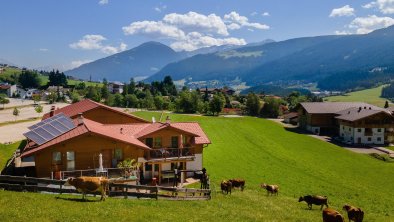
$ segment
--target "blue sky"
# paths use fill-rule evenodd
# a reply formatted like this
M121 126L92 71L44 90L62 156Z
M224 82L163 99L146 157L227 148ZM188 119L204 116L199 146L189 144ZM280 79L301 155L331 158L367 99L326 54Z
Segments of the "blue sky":
M31 68L44 67L56 68L64 70L125 50L130 49L146 41L159 41L168 45L178 51L223 44L235 44L239 45L270 39L278 41L297 37L338 34L364 34L376 29L394 25L394 0L350 0L346 1L332 0L328 1L306 0L244 0L240 1L228 0L210 0L188 1L182 0L160 1L147 0L143 1L107 0L0 0L0 58L22 66Z

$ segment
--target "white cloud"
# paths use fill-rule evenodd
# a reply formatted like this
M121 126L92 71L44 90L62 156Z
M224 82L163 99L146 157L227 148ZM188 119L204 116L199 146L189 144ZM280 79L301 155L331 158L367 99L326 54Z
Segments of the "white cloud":
M192 11L185 14L171 13L164 16L162 20L156 21L136 21L127 26L121 27L125 35L144 35L151 38L166 39L170 40L170 46L175 50L184 50L189 51L204 47L226 45L226 44L237 45L242 45L247 44L245 40L241 38L229 37L229 30L233 30L237 29L246 28L254 30L257 29L270 29L266 24L254 23L249 22L248 18L244 16L240 16L238 13L234 12L224 16L223 18L215 14L204 15Z
M175 26L164 23L161 21L155 22L157 21L138 21L132 23L128 26L126 26L122 28L125 35L131 35L140 34L152 37L160 38L161 37L171 38L176 39L182 38L186 35L183 31L176 27Z
M69 46L74 49L81 49L86 50L99 49L103 47L101 42L107 39L104 36L100 35L84 35L82 39L75 43L71 43Z
M108 39L101 35L84 35L82 39L77 42L69 44L70 48L74 49L89 50L99 50L104 53L107 54L112 54L117 53L123 51L128 47L125 43L121 43L119 47L115 47L108 45L103 45L102 42Z
M362 6L364 8L368 9L376 7L384 14L394 14L394 0L375 0L377 1L373 1L367 4Z
M268 12L264 12L263 11L262 16L270 16L270 13Z
M99 3L100 5L104 5L109 3L109 1L107 0L100 0Z
M225 22L230 24L226 27L230 29L230 30L239 29L242 27L246 27L264 30L266 30L270 28L269 26L264 24L258 23L250 23L247 17L239 15L237 12L233 11L231 13L224 15Z
M155 6L154 10L160 13L161 12L165 10L166 10L167 6L165 5L160 5L156 7Z
M125 50L126 50L127 46L124 42L120 43L119 47L108 46L104 46L100 49L101 51L102 52L106 54L113 54L121 52Z
M330 17L336 17L349 16L353 16L355 15L354 12L355 11L354 8L353 8L348 5L346 5L340 8L336 8L332 10L329 16Z
M70 67L71 69L76 68L84 64L92 62L94 60L90 60L88 59L86 60L80 60L72 61L70 65Z
M183 14L173 13L165 15L163 19L163 22L177 27L183 30L188 31L193 31L208 32L225 36L229 35L226 25L220 17L214 14L205 15L190 11L189 13Z
M339 30L335 31L335 34L338 35L349 35L353 33L350 32L345 30L341 31L337 31Z
M372 2L368 3L364 5L362 5L363 8L368 9L376 7L376 2Z
M170 45L174 50L180 51L184 50L186 51L190 51L205 47L215 46L226 45L245 45L246 41L244 39L232 38L234 37L226 38L215 38L211 36L204 35L200 33L196 32L192 32L187 34L186 38L180 41L175 42Z
M258 15L258 13L257 12L253 12L249 15L254 16Z
M394 19L389 17L379 17L375 15L369 15L371 16L363 17L359 17L355 18L350 24L348 28L355 29L357 34L366 34L380 28L385 28L389 26L394 25Z
M46 48L40 48L39 51L44 52L50 51Z

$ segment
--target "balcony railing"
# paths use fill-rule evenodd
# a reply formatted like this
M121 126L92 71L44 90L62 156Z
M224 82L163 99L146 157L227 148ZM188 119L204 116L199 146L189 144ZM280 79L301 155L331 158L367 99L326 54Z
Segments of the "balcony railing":
M151 150L145 152L145 158L148 159L157 159L176 158L187 157L194 156L194 148L190 147L187 147L183 148L154 148Z

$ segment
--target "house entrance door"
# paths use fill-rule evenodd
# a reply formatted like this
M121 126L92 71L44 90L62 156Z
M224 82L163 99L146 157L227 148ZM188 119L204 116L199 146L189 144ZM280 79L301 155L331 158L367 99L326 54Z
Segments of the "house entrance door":
M101 150L101 152L103 160L103 167L106 168L111 168L112 158L112 150L110 149L103 149L105 150Z
M361 140L360 136L357 140L357 143L360 144L361 144Z

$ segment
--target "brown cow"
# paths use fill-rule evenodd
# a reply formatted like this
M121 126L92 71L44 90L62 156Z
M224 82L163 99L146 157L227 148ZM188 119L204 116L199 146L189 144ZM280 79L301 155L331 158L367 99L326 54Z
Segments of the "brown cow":
M349 222L351 221L358 222L362 222L364 217L364 212L359 208L352 206L346 204L346 205L343 206L343 210L347 210L346 211L348 215Z
M324 205L328 208L328 203L327 205L328 199L326 196L311 195L307 195L299 198L299 202L305 201L307 204L310 210L312 209L312 204L317 205L321 205L321 209L322 209Z
M329 208L327 208L322 211L323 222L345 222L344 217L337 211Z
M245 186L245 180L241 179L232 179L228 180L232 183L232 187L236 187L241 189L241 191L243 191Z
M277 196L279 191L279 186L277 185L270 185L263 183L262 185L261 183L261 188L266 189L267 191L267 197L270 193L272 195L276 194Z
M231 194L232 187L232 183L229 181L223 180L221 183L221 189L222 193L226 192L226 194L230 193Z
M84 201L87 192L100 192L101 194L101 200L105 200L106 195L106 191L108 190L109 181L107 178L103 177L90 177L85 176L81 177L73 178L68 178L66 183L64 184L67 185L71 185L75 187L77 191L82 193L82 198Z

